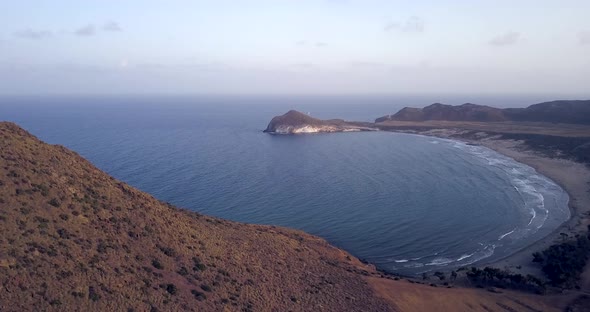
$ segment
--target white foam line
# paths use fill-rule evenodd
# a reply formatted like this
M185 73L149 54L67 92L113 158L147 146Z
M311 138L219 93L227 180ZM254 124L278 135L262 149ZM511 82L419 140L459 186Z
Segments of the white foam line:
M498 241L515 232L520 233L521 231L523 235L518 235L518 239L523 239L537 232L545 224L550 212L562 217L563 212L567 215L564 221L569 220L570 212L568 206L569 197L562 188L550 179L538 173L535 169L512 158L504 155L485 146L467 144L461 141L451 139L437 138L437 141L446 143L455 148L459 149L485 161L490 166L497 168L509 177L509 180L519 195L523 202L522 208L529 212L531 217L527 225L522 228L518 227L509 232L499 236ZM501 244L491 244L479 243L483 248L476 251L470 255L464 254L456 260L445 258L436 258L429 263L407 263L404 267L442 266L446 266L453 262L457 262L471 257L471 259L465 263L461 263L461 266L466 266L489 257L493 255L496 248L502 246ZM556 205L555 211L548 209L545 205L545 199L544 192L552 194L564 193L566 195L564 205ZM432 136L417 134L407 134L414 135L432 139ZM531 228L532 225L537 228Z
M515 232L516 228L514 229L513 230L506 233L500 236L498 240L502 240L503 238Z

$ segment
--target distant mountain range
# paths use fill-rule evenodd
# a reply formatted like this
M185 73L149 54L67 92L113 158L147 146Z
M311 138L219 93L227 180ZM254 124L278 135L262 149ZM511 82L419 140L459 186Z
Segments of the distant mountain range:
M378 118L374 121L377 123L389 121L423 121L434 120L457 121L493 122L512 121L543 122L578 124L590 124L590 100L562 100L535 104L525 108L511 108L501 109L488 106L468 103L456 106L448 105L437 103L421 108L405 107L393 115L389 115Z

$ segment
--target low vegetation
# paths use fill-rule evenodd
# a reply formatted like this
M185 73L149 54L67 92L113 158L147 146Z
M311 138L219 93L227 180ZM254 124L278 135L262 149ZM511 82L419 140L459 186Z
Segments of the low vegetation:
M374 294L363 278L379 273L344 252L331 246L323 240L299 231L269 226L247 225L205 216L173 207L108 176L75 153L62 147L45 144L14 124L0 122L0 311L278 311L390 311L390 306Z
M590 256L590 225L587 233L578 236L573 239L566 239L564 242L550 246L548 249L533 254L533 261L540 264L544 273L547 277L553 286L572 288L576 286Z
M471 281L475 282L477 286L482 287L486 286L489 287L508 288L533 292L538 293L544 293L546 289L544 282L532 275L524 275L510 272L510 271L498 269L499 268L486 267L483 269L473 267L465 273Z

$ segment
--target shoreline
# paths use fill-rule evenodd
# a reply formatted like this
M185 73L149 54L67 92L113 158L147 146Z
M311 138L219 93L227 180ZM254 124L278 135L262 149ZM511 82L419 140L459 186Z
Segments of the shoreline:
M581 163L559 158L551 158L540 154L518 142L510 140L483 140L474 141L501 154L534 168L537 172L550 179L564 190L569 195L568 207L570 211L570 218L544 237L530 244L517 252L502 259L488 263L486 265L526 273L540 273L540 267L532 263L532 253L542 251L554 244L562 241L562 233L572 237L585 231L589 221L590 211L590 193L588 193L588 185L590 185L590 169ZM481 265L486 264L484 260Z
M488 262L484 261L474 266L479 267L486 266L509 270L517 273L543 276L539 266L535 265L532 261L532 253L541 251L562 240L562 233L570 237L585 231L590 223L590 168L581 163L561 158L551 158L527 146L523 142L498 138L497 136L482 135L476 139L461 136L462 130L440 129L432 129L428 131L401 130L403 131L383 130L390 132L413 134L459 141L468 144L480 145L510 158L515 161L529 166L561 187L569 195L568 207L570 214L569 218L546 236L529 244L516 252L501 259Z

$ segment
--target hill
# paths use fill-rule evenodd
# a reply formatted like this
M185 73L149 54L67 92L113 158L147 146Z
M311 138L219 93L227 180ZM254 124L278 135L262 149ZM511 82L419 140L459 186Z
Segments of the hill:
M357 122L348 122L339 119L325 120L318 119L294 110L291 110L283 115L274 117L270 122L264 132L275 134L288 134L307 133L330 132L361 131L370 131L375 129L370 128L368 124Z
M441 120L458 121L505 121L506 119L501 110L496 108L468 103L463 105L455 106L437 103L421 108L404 108L395 114L379 118L374 122L381 122L389 120L412 121Z
M389 121L429 121L433 120L446 121L500 122L511 121L543 122L575 124L590 124L590 100L582 101L568 101L562 100L542 103L532 105L526 108L516 108L500 109L487 106L472 104L471 103L455 106L437 103L421 108L413 108L407 107L402 109L394 115L388 115L376 119L375 122L378 123Z
M561 100L559 101L554 101L537 104L532 105L526 108L506 109L503 110L505 116L511 120L516 121L535 121L557 123L582 124L590 125L590 100L567 101Z
M12 123L0 123L0 311L120 310L125 311L318 311L386 311L392 309L372 292L363 276L377 274L373 268L362 264L355 258L318 238L298 231L270 226L248 225L205 216L173 207L112 178L75 153L61 146L47 145Z

